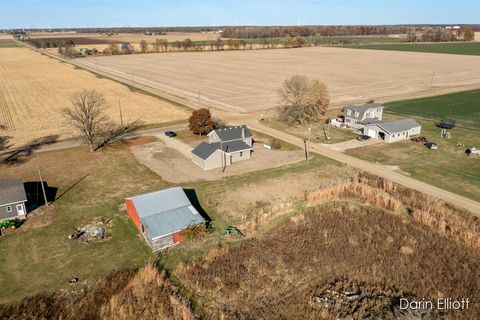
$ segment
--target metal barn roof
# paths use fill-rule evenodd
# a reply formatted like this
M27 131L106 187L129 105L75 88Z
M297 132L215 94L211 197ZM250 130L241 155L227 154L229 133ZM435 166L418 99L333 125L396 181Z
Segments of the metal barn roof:
M184 229L192 225L206 222L203 218L192 205L182 188L176 187L155 192L145 194L129 198L133 203L142 223L146 227L149 237L152 239L173 233Z
M26 195L23 183L21 180L15 179L0 179L0 205L10 204L14 203L23 202L27 201Z
M420 126L415 120L411 119L399 119L401 120L385 121L375 124L378 126L382 129L389 133L394 133L406 131L411 129L414 128L420 127Z
M153 239L167 235L184 229L194 225L200 224L206 222L194 207L190 205L190 206L173 209L166 212L155 214L142 219L142 224L146 227L149 237Z

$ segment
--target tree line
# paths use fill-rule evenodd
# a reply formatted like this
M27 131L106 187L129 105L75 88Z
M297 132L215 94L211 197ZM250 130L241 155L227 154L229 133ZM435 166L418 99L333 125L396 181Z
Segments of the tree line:
M414 28L410 28L407 33L407 42L437 42L460 41L473 41L475 38L475 30L471 28L450 29L440 28L426 28L419 30Z
M243 39L250 38L256 39L263 38L301 37L324 36L360 36L379 35L404 34L408 31L408 26L241 26L239 27L226 27L222 33L222 37L227 38L239 38Z

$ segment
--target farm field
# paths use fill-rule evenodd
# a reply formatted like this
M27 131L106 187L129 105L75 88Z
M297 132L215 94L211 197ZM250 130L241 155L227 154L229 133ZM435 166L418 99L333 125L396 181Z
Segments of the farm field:
M103 94L109 106L106 113L114 121L119 121L119 102L121 103L123 119L126 123L137 120L145 124L157 124L182 120L188 118L188 111L164 100L132 90L126 86L105 78L100 78L89 72L77 68L40 54L29 48L0 48L0 113L1 135L12 137L11 141L16 147L44 137L54 136L58 139L64 139L76 135L75 131L65 122L61 109L70 106L70 96L81 89L94 89Z
M472 42L468 43L459 42L457 43L425 43L403 44L370 44L362 45L364 44L348 46L348 48L361 49L376 50L401 51L431 53L453 54L462 55L480 55L480 43L476 42Z
M130 78L134 75L136 81L196 102L200 93L203 103L215 108L248 112L269 110L278 106L279 101L278 90L285 78L295 74L302 74L319 78L327 83L332 99L333 106L340 106L348 103L363 102L370 99L383 100L390 100L451 90L458 90L459 87L480 85L480 76L476 70L480 69L480 57L466 56L461 59L453 55L444 55L400 52L359 50L339 48L311 47L312 48L242 51L191 53L172 53L101 57L91 57L78 60L81 64L100 68L115 75ZM432 89L432 74L435 69L435 75Z
M456 121L456 124L463 127L476 129L480 130L480 90L469 91L450 94L427 98L387 103L385 111L391 113L400 115L417 117L439 121L445 119L452 119Z
M140 42L141 40L145 40L149 42L153 42L157 39L166 39L169 41L181 41L189 38L193 41L215 40L221 35L212 33L201 33L171 32L164 35L149 35L130 33L132 34L122 33L109 36L109 35L97 33L70 33L31 33L30 37L34 39L56 39L63 38L68 39L73 38L82 39L79 41L83 44L94 44L102 42L107 43L112 41L125 42Z

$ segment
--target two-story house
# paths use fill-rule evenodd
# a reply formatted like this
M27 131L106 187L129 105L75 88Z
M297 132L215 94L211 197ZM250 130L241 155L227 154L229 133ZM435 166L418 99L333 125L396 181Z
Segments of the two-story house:
M362 105L351 105L344 108L342 115L344 119L344 122L347 127L358 129L362 129L365 125L374 123L382 121L383 113L384 106L380 104L364 104Z
M205 170L209 170L217 168L222 168L229 166L238 161L250 159L253 148L253 136L250 130L244 125L231 127L214 130L208 134L209 141L200 143L197 147L192 150L192 158L193 162Z

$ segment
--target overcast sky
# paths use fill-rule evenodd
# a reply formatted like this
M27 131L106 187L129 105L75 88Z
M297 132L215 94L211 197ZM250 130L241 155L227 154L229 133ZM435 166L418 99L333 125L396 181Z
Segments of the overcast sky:
M440 24L480 23L480 0L284 0L232 0L118 0L0 0L0 28L111 27L146 26L202 26L225 25L294 25L317 24L321 25L340 24L411 24L415 23Z

